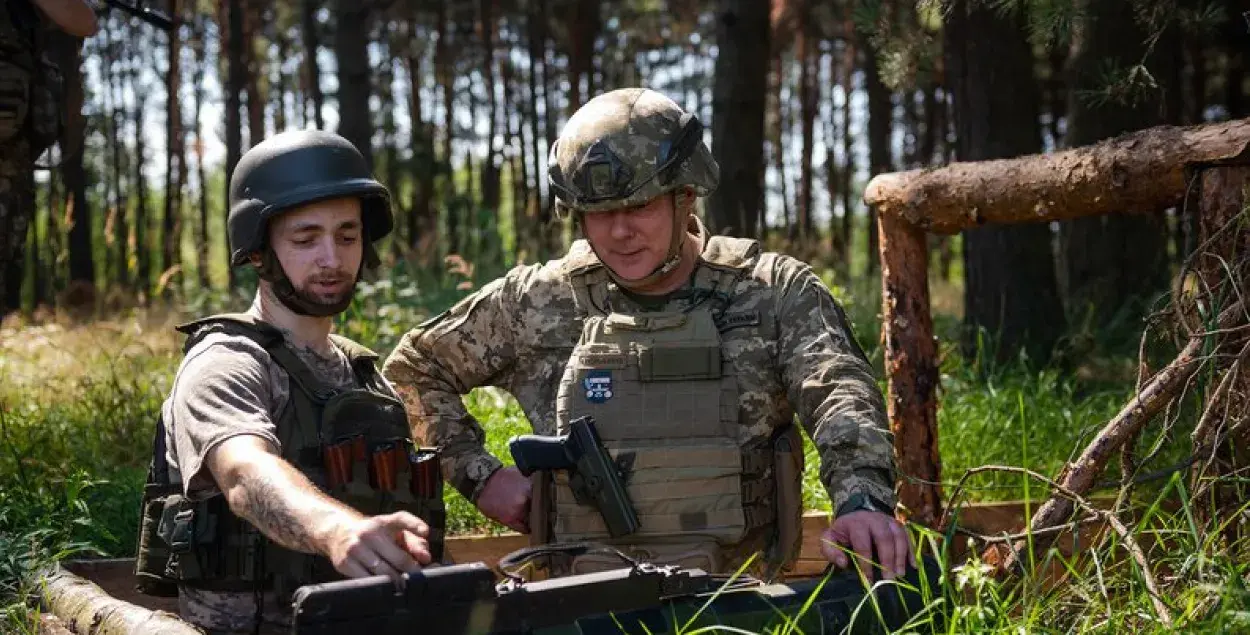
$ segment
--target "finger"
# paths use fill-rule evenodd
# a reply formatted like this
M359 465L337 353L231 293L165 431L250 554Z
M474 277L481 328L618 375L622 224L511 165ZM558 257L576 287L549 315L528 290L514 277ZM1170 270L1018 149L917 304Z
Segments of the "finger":
M895 539L895 574L901 576L905 574L910 557L910 546L906 529L901 524L896 521L891 521L890 525Z
M347 558L339 565L335 567L338 572L348 578L357 578L368 577L373 575L365 566L363 562L353 558Z
M428 565L432 560L432 555L429 548L429 544L427 540L409 531L402 531L398 537L400 546L420 565Z
M396 542L389 532L384 533L372 532L365 537L368 546L376 553L374 561L369 563L369 567L375 574L386 575L395 577L404 572L412 570L417 567L416 561L403 549Z
M819 541L819 546L822 557L840 568L846 567L846 560L844 555L836 541L832 529L827 529L822 532Z
M895 575L896 554L895 537L892 531L893 520L886 518L874 518L870 530L878 558L878 564L884 579L893 579Z
M848 531L851 546L857 558L856 563L863 575L870 581L875 578L871 567L872 557L872 539L870 531L864 523L855 523Z
M408 512L397 512L382 517L387 525L394 528L409 531L421 537L428 537L429 533L429 527L427 523L418 517Z

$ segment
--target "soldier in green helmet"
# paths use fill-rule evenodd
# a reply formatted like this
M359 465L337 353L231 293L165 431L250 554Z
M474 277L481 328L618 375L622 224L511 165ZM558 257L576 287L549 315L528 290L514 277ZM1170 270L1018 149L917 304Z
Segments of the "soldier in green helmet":
M809 267L793 258L762 250L757 241L710 235L696 213L696 201L716 189L719 175L697 118L657 91L635 88L610 91L589 101L570 118L550 152L548 178L560 214L573 216L583 236L562 259L518 267L407 334L382 368L406 402L415 436L440 448L445 478L488 517L531 536L534 543L607 542L640 559L730 573L754 555L757 573L772 578L795 561L801 541L803 442L795 420L814 442L836 517L823 537L823 554L839 568L854 562L848 551L881 564L883 576L894 577L916 562L904 529L893 517L895 475L882 395L838 303ZM563 434L572 420L593 415L606 448L625 469L626 487L642 524L638 533L612 539L595 510L575 500L565 474L530 480L485 450L483 428L464 408L460 397L476 386L503 387L516 397L538 435ZM556 575L620 566L618 561L589 554L550 562Z
M228 228L232 265L256 267L261 281L252 306L245 313L210 316L178 327L187 337L184 357L157 426L153 460L146 487L136 575L141 591L178 597L182 617L212 633L278 632L290 622L290 595L301 585L349 577L388 575L394 578L441 559L444 513L437 453L413 446L402 402L377 370L375 353L332 332L333 317L347 308L362 270L378 263L372 243L392 231L388 189L373 179L359 150L338 135L316 130L281 133L257 145L242 157L231 178Z

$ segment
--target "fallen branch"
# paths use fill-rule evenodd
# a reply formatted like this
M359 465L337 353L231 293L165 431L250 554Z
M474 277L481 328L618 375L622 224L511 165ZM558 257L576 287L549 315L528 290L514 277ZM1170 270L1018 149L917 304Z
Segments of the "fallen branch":
M899 217L931 233L951 234L988 223L1011 223L1060 220L1122 212L1152 212L1182 203L1186 190L1186 166L1222 162L1241 156L1250 146L1250 118L1215 124L1186 127L1163 126L1142 130L1093 145L1061 152L1003 160L956 163L937 169L928 169L878 175L870 181L862 198L881 214Z
M1162 596L1144 553L1128 529L1114 513L1099 509L1079 494L1047 477L1031 470L1019 467L990 465L980 467L970 471L982 472L997 471L1026 475L1048 485L1058 493L1090 514L1096 516L1108 524L1123 542L1125 547L1139 567L1156 612L1164 626L1171 626L1172 620L1169 610L1162 600ZM1045 535L1032 531L1024 533L1025 537Z
M82 633L107 633L111 635L202 635L202 631L172 614L160 611L153 611L112 597L95 584L57 567L43 579L42 602L48 611L67 624L70 630Z
M1064 489L1083 495L1094 486L1099 475L1103 472L1113 453L1168 404L1185 383L1208 360L1200 354L1204 345L1203 338L1191 338L1188 344L1172 362L1153 377L1090 443L1075 461L1066 465L1056 479ZM1073 509L1072 501L1068 498L1052 495L1036 512L1030 524L1031 530L1036 531L1064 522L1071 516ZM1220 328L1227 328L1241 320L1241 305L1239 301L1223 311L1217 320ZM1017 564L1015 557L1007 557L1003 564L1004 570L1013 570ZM1042 551L1049 546L1049 539L1034 541L1034 547ZM1017 545L1017 552L1026 547Z

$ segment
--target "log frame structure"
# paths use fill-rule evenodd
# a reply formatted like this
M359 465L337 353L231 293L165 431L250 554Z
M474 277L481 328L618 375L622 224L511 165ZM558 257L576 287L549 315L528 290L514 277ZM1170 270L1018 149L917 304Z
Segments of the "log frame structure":
M869 182L862 199L877 212L882 266L883 310L882 340L885 346L888 412L900 475L898 487L900 515L932 527L942 515L937 420L938 361L928 290L926 233L951 234L987 223L1047 222L1133 210L1148 211L1165 209L1185 201L1195 174L1207 169L1250 162L1250 118L1188 127L1161 126L1130 133L1095 144L1066 151L1001 160L956 163L943 167L877 175Z

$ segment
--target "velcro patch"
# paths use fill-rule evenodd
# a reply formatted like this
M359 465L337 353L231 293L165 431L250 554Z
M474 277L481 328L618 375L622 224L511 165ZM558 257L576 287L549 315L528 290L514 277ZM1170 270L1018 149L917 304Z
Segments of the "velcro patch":
M736 328L748 326L755 326L760 324L760 315L758 311L745 311L741 312L722 314L716 318L715 323L718 330L724 332Z

